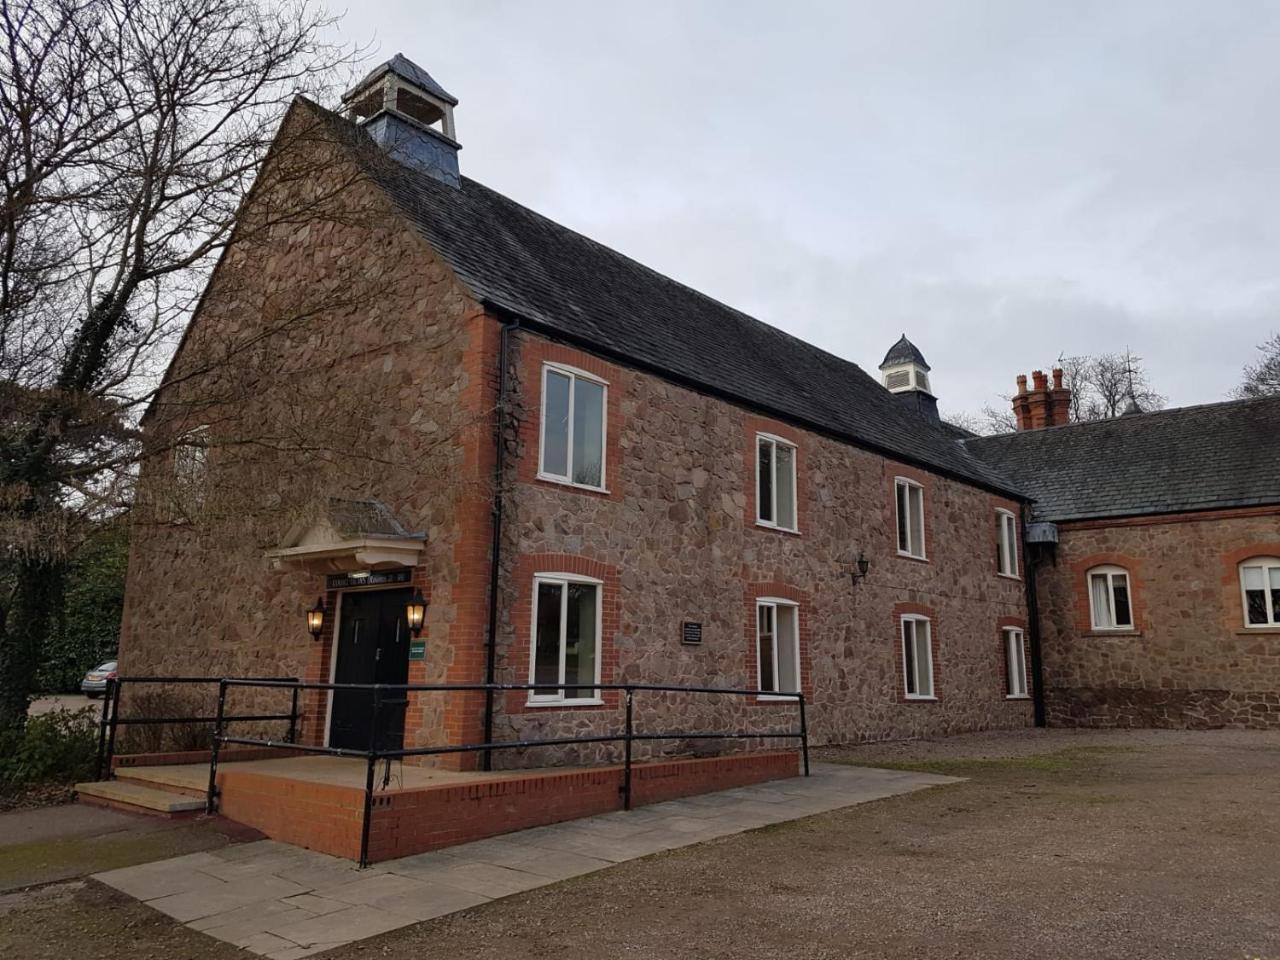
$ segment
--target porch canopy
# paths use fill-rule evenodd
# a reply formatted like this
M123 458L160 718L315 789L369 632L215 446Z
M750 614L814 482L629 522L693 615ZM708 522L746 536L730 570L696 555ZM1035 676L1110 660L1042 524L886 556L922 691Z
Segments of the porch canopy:
M425 534L409 532L383 503L375 499L357 500L330 498L320 516L293 525L279 547L266 553L276 566L289 566L315 573L333 573L364 569L375 570L416 566L425 543Z

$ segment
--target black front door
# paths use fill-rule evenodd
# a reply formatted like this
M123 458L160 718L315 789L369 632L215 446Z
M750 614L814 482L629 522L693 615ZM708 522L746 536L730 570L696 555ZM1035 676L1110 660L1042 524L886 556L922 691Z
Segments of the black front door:
M341 597L334 683L385 684L406 684L408 676L409 636L404 610L411 594L409 589L348 592ZM373 715L372 691L334 690L329 737L329 746L365 751L369 750ZM403 747L404 721L407 698L403 691L383 691L379 713L378 748L399 749Z

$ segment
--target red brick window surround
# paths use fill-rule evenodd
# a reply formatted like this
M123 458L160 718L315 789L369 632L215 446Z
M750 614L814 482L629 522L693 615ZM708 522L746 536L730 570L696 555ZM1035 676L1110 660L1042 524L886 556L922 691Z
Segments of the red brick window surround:
M783 422L749 415L745 418L744 467L744 486L747 493L744 520L747 527L762 532L770 532L794 536L804 529L807 521L807 505L804 498L804 477L806 451L803 437Z
M934 703L940 701L939 686L940 653L936 614L932 608L912 603L898 603L893 607L893 625L895 640L895 672L897 680L897 700L903 703Z
M1018 618L1001 618L998 622L999 645L998 650L999 664L1000 691L1006 699L1021 700L1030 698L1031 684L1028 643L1026 635L1026 622Z
M520 339L520 389L525 415L520 419L519 434L521 453L516 469L520 481L551 485L573 492L615 500L621 498L620 468L622 451L620 440L624 427L621 398L627 393L628 372L595 356L568 346L532 336ZM547 447L548 431L552 426L552 450ZM548 378L552 376L553 396L548 395Z
M928 545L932 539L932 525L930 519L927 474L913 469L890 465L891 472L888 485L889 501L889 528L895 555L905 560L919 562L928 562Z
M1280 628L1280 549L1273 556L1252 556L1239 564L1239 574L1243 615L1242 622L1245 629L1274 631Z
M996 548L997 570L999 575L1019 580L1019 526L1016 514L1006 508L997 508L995 512L996 530Z
M515 567L520 593L512 610L513 636L511 666L515 682L556 684L555 691L511 691L506 700L507 713L613 709L620 703L618 692L575 687L574 683L614 683L617 675L617 649L613 640L620 627L620 578L616 567L574 555L538 554L521 557Z
M1111 563L1090 568L1086 573L1086 590L1089 604L1091 629L1095 631L1130 631L1135 629L1133 610L1131 580L1129 573L1125 568Z
M796 691L795 682L798 678L799 692L812 697L812 667L810 627L807 594L787 584L775 581L747 583L744 593L745 632L744 639L747 686L760 691L753 702L765 704L795 704L795 698L770 696L769 691Z
M1139 558L1126 554L1109 552L1089 555L1074 562L1071 566L1077 626L1080 633L1093 636L1126 635L1141 633L1144 624L1145 600L1142 578L1142 564ZM1095 628L1093 611L1094 601L1091 574L1105 570L1118 571L1126 573L1129 607L1130 625L1125 627ZM1110 602L1114 610L1115 598L1113 593Z

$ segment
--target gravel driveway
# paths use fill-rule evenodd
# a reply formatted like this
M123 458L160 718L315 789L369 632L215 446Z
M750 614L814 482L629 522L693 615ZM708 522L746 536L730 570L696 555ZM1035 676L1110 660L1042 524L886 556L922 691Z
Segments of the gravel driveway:
M845 762L907 765L971 778L964 783L842 810L640 860L375 938L325 955L334 958L583 958L1018 958L1280 958L1280 734L1259 732L1025 732L822 752ZM131 956L229 958L243 955L92 883L0 910L0 950L32 960L62 958L71 944L79 958Z

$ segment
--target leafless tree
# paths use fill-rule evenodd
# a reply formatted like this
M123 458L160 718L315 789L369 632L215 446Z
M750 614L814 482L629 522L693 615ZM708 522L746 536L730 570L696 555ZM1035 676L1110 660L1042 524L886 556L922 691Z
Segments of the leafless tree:
M0 0L0 172L3 194L0 210L0 727L23 721L40 639L54 608L63 561L81 520L127 504L140 450L138 422L212 265L232 245L249 239L235 216L262 163L284 109L298 92L320 95L353 54L323 40L331 19L305 0L262 5L256 0ZM278 209L255 224L261 231L298 218L298 210ZM308 172L297 168L288 173L304 182Z
M1256 362L1245 365L1242 382L1233 392L1233 396L1238 399L1248 399L1260 397L1280 395L1280 332L1275 332L1257 348L1263 357Z

